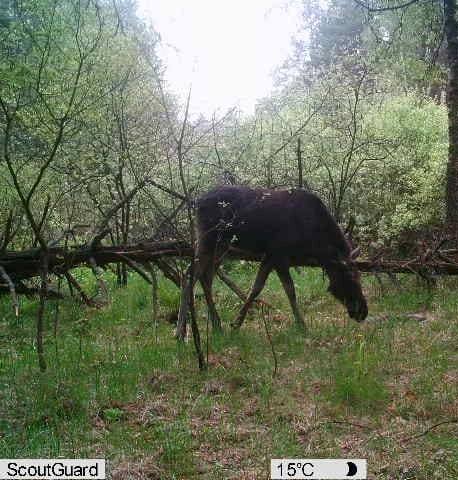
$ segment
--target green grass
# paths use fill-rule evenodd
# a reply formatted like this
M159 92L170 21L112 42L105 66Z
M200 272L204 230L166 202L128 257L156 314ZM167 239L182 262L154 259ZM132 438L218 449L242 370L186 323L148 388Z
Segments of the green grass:
M319 271L293 274L309 329L305 335L296 329L279 281L273 274L262 296L272 308L253 309L241 331L233 332L227 327L240 305L239 300L217 281L215 297L226 326L224 333L208 337L209 370L199 373L192 342L177 346L171 326L163 320L179 303L179 292L167 280L160 279L160 323L153 326L150 287L133 274L126 289L119 289L109 277L111 304L103 309L88 309L70 300L47 303L45 348L48 370L43 374L38 371L34 335L37 301L21 298L21 316L16 320L7 296L0 301L0 457L106 457L113 479L268 478L269 458L367 457L372 478L457 479L458 424L448 422L429 430L431 426L458 418L458 336L456 279L442 279L432 292L408 276L401 278L401 290L387 281L382 292L373 278L364 279L370 307L370 318L361 326L348 319L343 309L326 292L327 283ZM247 291L254 277L254 269L247 264L230 268L230 275ZM205 305L199 294L197 304L205 353L207 349ZM274 362L261 315L265 315L278 363L278 373L274 376ZM88 291L95 292L91 277L82 269L76 274Z

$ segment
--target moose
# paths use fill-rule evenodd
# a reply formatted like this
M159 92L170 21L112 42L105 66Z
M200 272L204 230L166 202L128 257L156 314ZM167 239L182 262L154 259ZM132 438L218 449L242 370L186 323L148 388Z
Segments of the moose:
M241 326L250 307L262 290L271 271L276 271L288 298L296 323L305 329L304 319L298 307L294 284L289 271L290 267L314 264L323 268L330 280L329 290L347 309L349 316L359 322L366 318L368 311L366 300L362 292L359 273L354 262L359 249L352 250L350 243L322 201L314 194L302 189L276 190L233 185L217 187L200 197L196 202L197 214L197 229L196 278L201 282L213 327L222 328L212 295L212 284L215 272L229 248L244 251L262 259L251 291L232 326L237 329Z

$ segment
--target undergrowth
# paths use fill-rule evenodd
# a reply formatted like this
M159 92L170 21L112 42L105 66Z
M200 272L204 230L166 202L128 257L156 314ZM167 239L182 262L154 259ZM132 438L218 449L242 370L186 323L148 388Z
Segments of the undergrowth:
M265 310L254 308L240 332L232 332L228 326L239 308L239 299L217 282L215 299L225 323L225 333L216 335L207 330L207 316L201 293L197 292L199 322L209 369L199 373L192 342L177 346L172 326L163 320L179 303L179 291L166 279L160 279L159 291L160 307L158 325L152 321L151 288L134 274L130 276L127 288L117 288L113 279L109 279L111 304L103 309L87 309L71 299L59 302L47 301L45 350L48 370L40 374L37 364L34 330L37 301L21 298L21 316L16 319L7 296L0 302L0 458L102 457L108 460L110 477L116 479L269 478L269 458L368 458L370 478L389 479L458 478L458 336L456 280L443 278L432 291L408 276L400 278L400 287L384 281L383 290L370 278L364 278L364 287L369 299L370 316L362 326L348 319L343 308L326 292L327 283L319 271L309 269L293 274L308 326L306 335L295 329L287 302L277 277L272 275L262 295L272 306ZM255 275L251 265L232 266L230 274L246 291ZM261 316L264 311L279 367L274 377L274 360ZM95 288L85 270L78 271L78 278L88 290Z

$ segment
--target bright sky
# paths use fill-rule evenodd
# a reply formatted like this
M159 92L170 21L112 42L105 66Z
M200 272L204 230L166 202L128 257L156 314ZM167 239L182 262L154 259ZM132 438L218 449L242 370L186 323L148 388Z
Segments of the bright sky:
M281 65L291 51L291 38L297 28L297 22L300 17L297 7L288 6L285 0L138 0L140 14L151 20L162 39L162 46L159 53L167 67L166 77L172 90L185 98L192 82L191 110L194 114L201 113L210 115L215 111L222 113L237 104L247 113L252 112L256 99L267 95L273 87L272 73L277 66Z

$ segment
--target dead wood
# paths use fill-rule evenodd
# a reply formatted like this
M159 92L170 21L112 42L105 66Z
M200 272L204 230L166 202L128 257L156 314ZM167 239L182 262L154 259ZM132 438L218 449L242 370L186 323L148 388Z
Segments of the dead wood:
M149 274L144 270L142 269L140 265L126 256L121 254L120 256L123 262L142 277L145 281L151 285L152 285L153 281L150 274Z
M405 443L409 442L415 439L425 436L433 430L443 425L450 424L454 424L458 423L458 418L453 418L453 419L442 421L433 425L419 434L405 438L402 441Z
M244 302L247 300L247 296L242 290L228 275L224 270L220 267L217 272L217 275L220 279L224 283Z
M106 291L101 280L99 267L104 267L110 264L126 263L138 273L139 266L152 262L176 285L181 287L182 282L181 273L166 260L174 258L188 260L193 257L194 251L185 241L171 241L143 242L131 245L121 245L101 246L85 245L66 247L56 245L48 248L46 254L49 274L65 275L72 287L76 288L85 303L90 303L77 282L66 274L74 268L86 265L95 269L101 291ZM431 249L427 255L422 255L406 260L386 259L381 256L374 255L374 259L364 259L356 261L359 271L369 273L386 273L392 278L399 273L415 274L427 279L439 275L458 275L458 249L443 250ZM0 255L0 275L3 280L3 285L0 284L0 293L9 291L12 295L11 285L17 294L39 293L21 286L23 281L40 276L42 256L40 247L23 251L7 251ZM248 252L230 248L226 258L259 261L259 257ZM241 299L245 297L244 293L224 272L218 275ZM318 263L311 261L306 266L316 267Z
M24 295L28 297L34 297L40 294L40 288L35 286L26 286L23 282L19 281L14 286L16 295ZM57 290L48 285L46 293L46 299L57 299L61 300L65 298L65 295ZM10 287L4 284L0 284L0 295L11 294ZM15 306L13 300L13 308Z
M181 275L179 270L171 265L165 260L160 258L156 258L153 262L159 269L168 280L172 281L179 289L181 286Z
M103 272L96 262L95 258L92 255L89 259L89 264L95 277L99 293L102 293L103 297L103 304L109 304L109 298L108 289L102 275Z
M190 298L192 294L192 280L190 276L190 272L191 268L189 267L186 272L182 279L181 294L180 301L180 305L179 309L175 336L179 341L184 341L186 337L188 316L190 312Z
M10 277L7 273L4 267L0 266L0 274L2 278L3 278L7 285L8 290L10 293L15 313L15 316L18 317L19 315L19 303L17 295L15 286Z
M64 274L67 280L70 287L75 289L79 294L81 298L86 305L91 307L99 305L91 299L84 291L83 289L73 276L68 270Z

